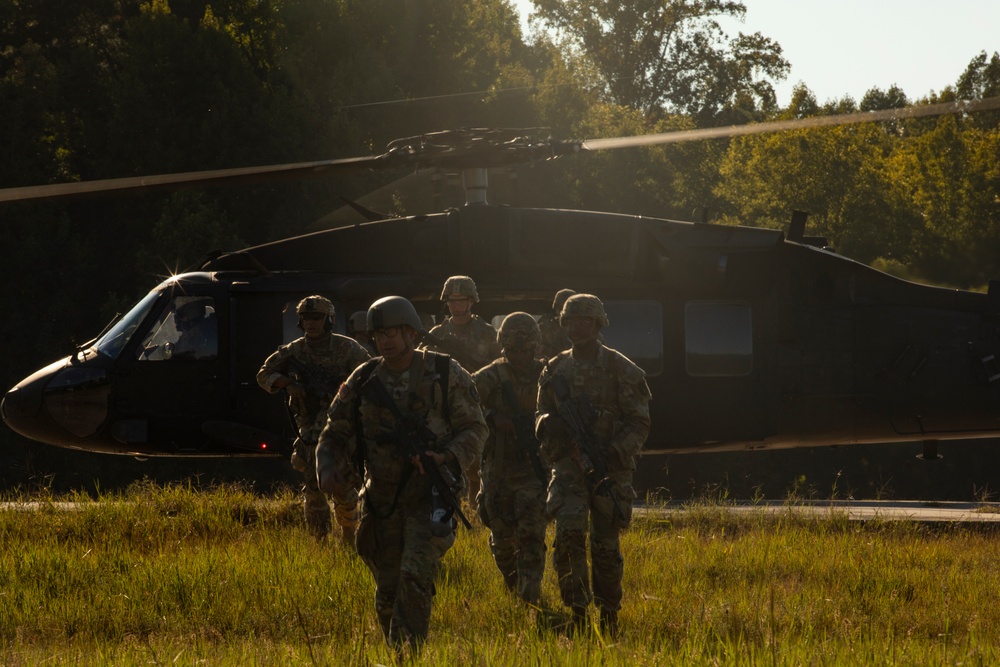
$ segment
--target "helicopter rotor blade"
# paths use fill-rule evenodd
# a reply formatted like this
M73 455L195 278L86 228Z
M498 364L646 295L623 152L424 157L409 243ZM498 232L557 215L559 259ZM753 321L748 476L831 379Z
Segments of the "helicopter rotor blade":
M508 165L550 159L584 150L593 151L649 146L822 127L953 114L968 114L980 111L1000 109L1000 95L976 101L964 100L891 109L766 122L744 125L678 131L636 136L563 141L547 138L532 138L545 128L446 130L397 140L389 144L387 152L381 155L285 164L53 184L0 189L0 204L92 195L123 194L133 192L170 191L188 188L291 180L371 169L410 166L419 169L429 167L460 169Z
M637 136L586 140L581 142L581 149L593 151L647 146L778 132L791 130L913 118L960 113L969 113L1000 108L1000 96L974 101L958 101L882 110L766 122L745 125L698 129Z
M79 197L89 195L168 190L230 184L243 184L300 179L316 175L353 171L379 166L387 159L385 155L286 164L122 178L0 189L0 203L33 201L45 199Z

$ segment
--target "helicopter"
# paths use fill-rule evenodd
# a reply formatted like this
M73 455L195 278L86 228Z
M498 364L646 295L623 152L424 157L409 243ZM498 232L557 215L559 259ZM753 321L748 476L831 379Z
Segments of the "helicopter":
M388 294L406 296L429 322L440 309L439 288L448 275L473 275L479 290L478 314L497 323L509 312L547 313L554 293L566 287L600 296L611 319L603 338L644 369L656 405L645 453L713 452L919 441L927 458L935 458L938 441L1000 436L1000 282L991 282L987 294L947 289L904 281L835 253L824 239L806 235L806 213L793 212L786 231L595 212L491 205L488 198L489 170L529 161L552 160L586 152L793 129L1000 108L1000 97L879 111L615 139L560 141L515 129L442 131L394 141L380 155L284 165L2 189L0 202L225 184L277 175L284 177L401 167L461 172L466 192L466 205L432 213L391 218L353 203L367 221L213 255L195 270L168 277L94 339L22 380L4 395L0 410L7 426L28 438L60 447L138 457L288 456L295 434L282 403L259 388L254 378L263 360L281 344L298 337L294 305L305 296L320 293L334 302L340 334L349 315Z

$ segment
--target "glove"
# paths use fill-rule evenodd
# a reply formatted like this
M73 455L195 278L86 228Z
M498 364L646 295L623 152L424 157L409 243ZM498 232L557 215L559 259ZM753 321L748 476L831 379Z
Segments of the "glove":
M306 395L306 391L304 387L298 383L294 381L285 386L285 390L290 398L298 400L303 400Z

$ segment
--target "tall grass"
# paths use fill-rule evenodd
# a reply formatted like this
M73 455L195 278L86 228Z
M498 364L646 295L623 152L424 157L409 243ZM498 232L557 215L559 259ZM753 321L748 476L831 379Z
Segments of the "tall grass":
M638 517L623 539L626 591L619 639L568 632L551 570L546 572L541 609L528 609L506 593L490 558L485 529L463 532L439 572L430 641L413 661L421 664L630 665L638 664L829 665L996 664L1000 655L1000 570L992 534L963 528L931 529L907 522L865 524L782 515L735 515L720 504L668 515L653 513ZM0 663L7 665L203 664L218 665L364 665L393 662L374 620L372 578L356 556L339 543L319 545L305 532L297 499L288 491L264 502L238 486L202 492L187 487L141 484L124 493L97 498L70 497L74 510L45 500L37 510L0 509Z

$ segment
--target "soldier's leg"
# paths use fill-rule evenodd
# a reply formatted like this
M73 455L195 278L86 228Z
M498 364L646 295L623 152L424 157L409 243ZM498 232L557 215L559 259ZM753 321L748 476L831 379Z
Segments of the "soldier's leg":
M465 471L465 475L468 488L468 503L474 514L478 507L478 497L481 491L482 483L480 468L481 464L481 456L477 456Z
M515 527L510 525L501 517L491 516L489 544L495 563L503 578L506 589L517 592L518 571L517 566L518 561L517 554L518 550L517 537Z
M358 501L358 492L354 489L349 489L339 496L333 498L334 508L334 516L337 524L341 529L342 539L345 543L353 545L359 518Z
M494 561L503 578L505 586L515 593L517 589L517 540L515 527L513 523L514 515L513 495L489 477L483 477L483 490L479 497L479 517L490 530L489 543Z
M622 484L613 489L624 517L619 517L609 496L595 496L592 503L591 524L591 540L592 582L596 607L600 608L602 627L613 633L617 633L617 614L621 607L622 595L623 559L620 547L620 533L630 523L632 507L631 503L634 496L630 484Z
M572 488L560 489L562 497L558 505L557 511L553 512L553 488L558 482L554 481L549 490L549 514L553 515L556 525L555 539L553 545L553 565L557 575L562 602L573 609L575 615L579 616L586 608L590 601L589 573L587 563L586 545L587 541L588 509L585 496L573 492Z
M548 520L545 510L545 491L540 482L536 487L524 489L518 494L517 549L518 593L523 600L536 605L541 595L541 584L544 570L546 546L545 537Z
M331 530L331 511L326 495L320 490L316 476L315 466L304 472L303 494L304 500L304 511L307 528L317 539L323 540Z
M408 512L403 524L402 549L399 573L399 591L397 596L392 620L391 633L394 642L407 643L418 647L427 639L439 555L439 551L432 543L428 509Z
M377 519L370 513L363 513L358 527L357 540L358 554L372 573L375 581L375 612L385 640L391 646L395 646L391 630L394 610L399 591L399 574L402 555L401 522L391 519Z

